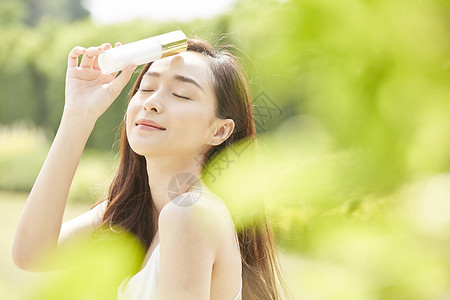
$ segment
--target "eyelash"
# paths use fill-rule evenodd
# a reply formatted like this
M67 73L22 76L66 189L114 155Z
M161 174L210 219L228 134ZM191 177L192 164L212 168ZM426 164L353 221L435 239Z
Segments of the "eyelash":
M174 96L182 99L191 100L189 97L182 96L174 93L171 94L174 95ZM137 91L146 92L154 92L154 90L150 90L140 89Z
M187 100L192 100L189 98L184 96L178 95L174 93L172 93L173 95L179 98Z
M152 92L155 90L138 89L138 91L145 92Z

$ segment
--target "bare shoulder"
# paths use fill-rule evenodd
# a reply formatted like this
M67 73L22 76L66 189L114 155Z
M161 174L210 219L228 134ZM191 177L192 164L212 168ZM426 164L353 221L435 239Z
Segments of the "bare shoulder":
M216 240L218 235L221 236L224 234L224 228L231 218L225 205L218 200L207 194L194 195L189 193L182 199L175 199L164 206L160 213L159 220L159 226L160 234L182 234L192 239L199 239L204 241L208 240L213 243Z
M160 273L159 291L161 299L212 299L211 286L215 286L225 278L229 278L233 268L240 269L240 253L234 251L234 229L229 211L223 202L211 195L203 193L195 199L195 194L188 193L188 199L176 199L164 206L159 215L160 261L159 267Z
M160 213L158 223L159 227L160 251L160 258L159 262L160 278L159 291L161 299L210 299L211 280L214 263L223 238L225 234L221 225L221 218L223 218L223 210L204 195L196 199L185 199L185 202L179 202L180 199L175 199L164 206ZM188 197L194 197L189 192Z

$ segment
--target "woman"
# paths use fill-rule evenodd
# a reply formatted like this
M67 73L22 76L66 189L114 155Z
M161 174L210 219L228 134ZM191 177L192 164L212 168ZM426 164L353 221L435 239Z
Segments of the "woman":
M29 196L18 226L13 248L14 261L21 269L36 270L32 261L44 251L56 251L79 233L92 232L105 224L118 226L132 233L140 240L147 252L140 273L123 281L119 289L119 298L130 299L280 299L276 280L280 274L272 235L265 216L261 215L237 232L229 212L223 201L208 190L202 179L205 164L219 151L244 138L252 139L256 137L248 84L235 58L228 51L217 51L203 40L189 39L187 52L158 60L145 66L136 81L124 119L121 140L120 164L106 200L77 218L61 224L71 182L86 142L97 120L115 99L131 77L135 66L126 67L116 79L114 74L104 75L99 68L97 58L100 52L112 47L108 44L89 48L75 47L69 54L66 84L66 99L61 123L47 158ZM196 178L181 186L177 182L184 178ZM77 58L83 54L79 67Z

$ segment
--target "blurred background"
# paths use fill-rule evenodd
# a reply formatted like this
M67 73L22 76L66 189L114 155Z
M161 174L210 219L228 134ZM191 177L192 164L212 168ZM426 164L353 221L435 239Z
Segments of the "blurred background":
M1 0L0 7L0 229L2 239L0 250L0 299L34 299L25 293L24 286L37 282L42 275L23 272L13 266L10 252L15 229L27 196L41 167L59 124L64 102L64 88L67 54L76 44L86 47L119 41L125 43L179 29L191 36L199 36L213 43L232 43L247 72L254 97L255 120L263 150L263 164L260 168L230 167L211 168L211 185L221 176L222 185L251 198L265 197L276 236L286 281L297 299L450 299L450 1L446 0L341 0L224 0L212 2L203 1L35 0ZM76 216L103 197L117 164L117 130L126 108L129 85L96 124L74 180L65 219ZM233 213L250 208L238 204L232 207ZM247 157L243 146L236 153L239 159ZM246 180L233 181L234 175L244 176Z

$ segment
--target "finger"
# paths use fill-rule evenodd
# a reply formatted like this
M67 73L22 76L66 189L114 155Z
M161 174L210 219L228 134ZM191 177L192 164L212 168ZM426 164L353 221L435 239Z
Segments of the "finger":
M85 48L80 46L76 46L69 52L68 59L68 66L69 68L78 67L78 56L84 54L86 50Z
M112 48L111 44L107 43L104 44L103 43L101 47L103 48L103 50L107 50Z
M118 76L109 84L108 89L111 96L111 100L117 98L122 90L130 79L133 73L137 66L135 65L130 65L128 66L122 70L121 74Z
M91 47L87 49L81 61L80 66L82 68L90 68L93 64L95 56L96 56L100 53L101 49L100 47Z
M106 44L103 44L99 47L102 49L100 53L99 54L100 56L101 52L102 52L112 48L112 46L108 43L104 43ZM100 70L100 67L98 61L98 56L95 56L92 67L94 69Z
M100 69L98 61L98 56L95 56L93 61L92 68L93 69L100 70Z

